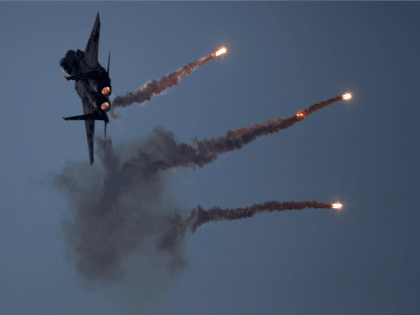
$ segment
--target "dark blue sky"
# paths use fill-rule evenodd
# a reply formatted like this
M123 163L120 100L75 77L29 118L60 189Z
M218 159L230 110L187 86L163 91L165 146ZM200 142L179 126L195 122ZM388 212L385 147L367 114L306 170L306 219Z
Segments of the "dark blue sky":
M1 2L0 9L1 176L0 187L0 314L187 314L420 314L420 272L417 192L419 188L419 67L419 3L347 2L300 3L268 2L193 2L35 2ZM157 267L164 258L141 251L133 254L146 263L140 267L127 267L127 277L122 285L102 286L95 291L85 290L72 262L66 258L66 243L62 228L62 221L71 217L70 203L66 196L43 181L49 173L60 174L67 164L88 165L88 153L83 122L64 122L61 117L82 114L82 106L72 83L65 80L58 64L69 48L84 50L98 10L102 21L99 60L105 66L109 49L112 53L110 70L114 95L122 95L213 52L222 44L229 46L229 54L223 59L215 59L194 71L163 95L155 96L148 102L117 110L122 118L109 122L108 133L114 145L129 148L138 140L147 139L156 125L175 133L179 142L192 143L192 138L202 139L223 136L228 131L291 115L313 104L350 91L355 95L353 101L333 104L286 130L257 140L240 150L222 155L216 161L197 170L177 168L174 172L159 175L165 185L163 202L182 208L184 214L199 204L207 209L215 205L225 208L243 207L272 200L285 201L315 200L328 203L340 200L345 206L342 212L320 209L256 215L240 221L211 223L186 236L183 255L188 264L178 279L172 278ZM97 158L94 166L85 172L90 176L102 168ZM96 133L102 136L103 128L99 122Z

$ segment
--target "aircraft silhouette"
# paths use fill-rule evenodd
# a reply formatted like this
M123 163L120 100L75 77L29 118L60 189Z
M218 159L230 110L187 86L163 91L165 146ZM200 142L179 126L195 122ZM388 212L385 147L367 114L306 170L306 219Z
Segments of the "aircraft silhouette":
M84 52L79 50L75 51L69 50L64 58L60 60L60 67L70 76L65 78L69 81L75 80L75 89L83 104L83 115L63 118L66 120L84 120L85 122L89 154L90 165L92 165L94 158L94 142L95 120L103 120L105 124L105 144L106 142L106 128L109 121L107 113L111 108L111 104L109 97L112 92L111 81L109 77L110 54L109 52L108 69L105 71L98 61L98 52L100 29L99 11L88 42Z

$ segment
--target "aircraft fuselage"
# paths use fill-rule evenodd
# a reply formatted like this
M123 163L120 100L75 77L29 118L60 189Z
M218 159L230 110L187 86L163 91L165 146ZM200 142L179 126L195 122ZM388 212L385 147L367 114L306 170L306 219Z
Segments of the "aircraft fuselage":
M102 94L103 89L107 87L110 89L107 95L111 94L112 90L111 81L109 77L108 72L101 66L99 62L96 65L96 67L89 67L84 61L84 52L79 50L77 52L78 60L74 61L78 63L78 71L73 73L70 77L66 77L67 80L73 80L81 82L84 84L88 84L91 90Z

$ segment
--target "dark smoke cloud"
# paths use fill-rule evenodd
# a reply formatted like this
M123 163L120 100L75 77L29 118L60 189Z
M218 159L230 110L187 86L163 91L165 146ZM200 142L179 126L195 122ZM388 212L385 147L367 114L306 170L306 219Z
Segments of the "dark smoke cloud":
M64 193L68 200L73 215L62 224L67 246L67 256L75 265L77 272L86 288L94 288L103 284L114 284L123 281L127 270L127 260L132 265L137 265L141 271L143 257L155 257L156 262L150 267L176 278L180 276L187 264L184 254L185 244L178 242L179 237L166 237L177 232L171 223L176 213L182 214L182 210L176 206L176 202L167 198L165 177L157 173L160 165L169 165L173 155L172 148L177 143L174 134L157 127L147 141L133 143L129 152L122 146L113 146L110 138L105 149L103 139L97 138L98 155L102 165L90 166L83 162L67 162L61 173L49 175L50 183ZM149 282L138 286L154 286ZM139 261L132 261L137 254Z
M137 91L128 93L124 96L116 96L112 103L111 116L116 120L119 116L114 113L115 108L120 108L128 106L134 103L142 103L146 101L150 100L154 93L156 95L173 86L178 84L179 80L183 78L187 75L191 73L194 69L210 61L215 58L215 54L213 54L196 61L188 64L181 69L159 79L146 84L141 88Z

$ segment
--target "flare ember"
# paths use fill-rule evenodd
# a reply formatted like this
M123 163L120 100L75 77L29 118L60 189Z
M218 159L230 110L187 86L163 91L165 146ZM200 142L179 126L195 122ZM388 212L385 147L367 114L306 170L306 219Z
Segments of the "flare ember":
M352 94L351 93L347 93L342 96L343 98L343 100L348 100L352 99Z

